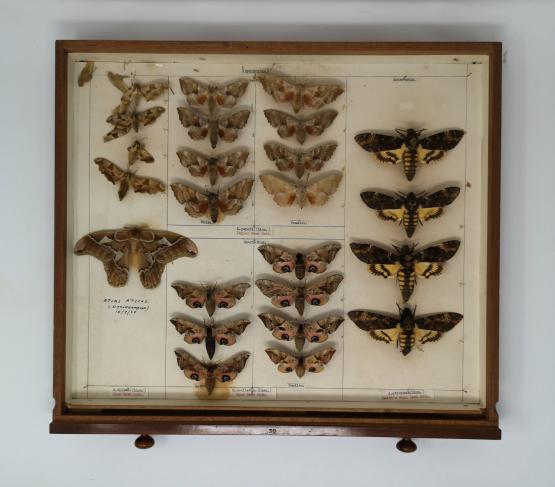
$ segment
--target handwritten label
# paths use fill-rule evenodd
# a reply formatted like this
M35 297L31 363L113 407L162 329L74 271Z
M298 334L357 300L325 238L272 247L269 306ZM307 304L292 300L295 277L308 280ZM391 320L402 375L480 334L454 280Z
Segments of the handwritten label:
M300 383L288 383L288 387L291 388L295 389L296 388L305 388L305 385Z
M276 398L276 388L256 387L241 387L237 388L231 388L231 396L235 398L245 399Z
M416 81L416 79L412 77L409 77L405 75L406 76L398 77L393 78L394 83L395 82L399 82L399 81L403 82L405 81L409 82L412 81Z
M272 226L263 226L255 225L253 226L236 226L236 233L238 236L247 237L268 236L272 235Z
M109 310L118 315L134 315L140 313L147 313L150 307L149 300L142 298L110 298L106 297L103 301L107 308Z
M249 69L242 66L242 72L251 74L250 73L254 74L259 73L267 73L269 72L269 68L261 68L257 69L253 68Z
M408 400L412 401L417 400L434 400L434 390L412 389L406 389L404 390L389 390L383 391L381 396L381 400L388 401L403 401Z
M116 386L112 387L110 395L114 398L143 398L147 397L146 387L128 386Z
M291 225L306 225L309 223L305 220L295 219L290 221Z

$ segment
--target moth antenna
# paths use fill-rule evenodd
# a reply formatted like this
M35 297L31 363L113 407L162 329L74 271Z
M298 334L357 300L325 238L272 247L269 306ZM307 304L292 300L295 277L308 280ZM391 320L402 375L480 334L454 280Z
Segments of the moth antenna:
M407 133L407 129L395 129L395 133L396 132L400 135L405 136Z
M398 252L400 252L400 247L396 246L397 245L392 244L392 247Z

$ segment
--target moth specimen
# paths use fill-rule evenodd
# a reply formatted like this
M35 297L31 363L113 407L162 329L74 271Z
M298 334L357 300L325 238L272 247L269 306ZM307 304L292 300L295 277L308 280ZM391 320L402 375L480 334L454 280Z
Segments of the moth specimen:
M325 105L333 102L337 97L343 93L343 88L337 84L321 84L295 83L279 76L262 74L256 76L256 80L260 81L265 91L272 96L276 102L290 103L295 113L297 113L304 107L318 109Z
M192 140L202 140L208 137L213 150L221 139L226 142L233 142L238 138L240 129L244 128L250 116L250 110L241 110L231 113L226 113L222 115L208 115L196 110L186 107L178 107L177 109L180 121L184 127L189 129L188 134Z
M210 113L214 113L217 108L233 108L237 103L239 98L243 96L248 86L249 81L244 79L223 84L207 83L201 82L189 77L183 77L179 79L182 92L186 95L187 101L191 106L199 107L207 105Z
M308 177L306 180L292 181L280 175L268 174L262 174L259 176L264 188L272 197L275 202L280 206L290 206L295 202L301 209L308 204L315 206L323 206L337 190L342 178L342 172L329 172L315 180L309 182Z
M323 306L329 301L330 295L334 293L343 279L343 274L335 273L323 277L315 282L297 285L284 281L277 281L269 279L260 279L255 282L256 285L265 296L271 299L272 305L282 308L288 307L294 305L300 316L304 314L305 302L314 306Z
M404 302L408 301L414 290L416 283L416 277L428 278L440 274L443 270L443 264L454 256L460 245L460 240L448 240L436 245L429 246L415 253L415 245L398 247L393 246L394 250L385 249L376 245L354 243L350 244L351 249L356 257L363 262L367 263L369 272L374 275L389 278L396 277Z
M204 382L208 395L211 395L217 382L223 383L233 381L245 366L250 354L249 352L241 352L219 363L207 362L202 362L186 352L180 349L176 349L175 352L179 368L184 371L185 376L190 379L195 381Z
M426 221L440 217L443 213L443 208L451 203L456 199L460 192L460 188L456 187L448 187L428 195L425 193L418 195L410 191L408 194L399 193L395 196L372 191L362 192L360 196L366 205L370 208L378 211L378 216L383 220L397 222L403 226L408 237L412 237L418 224L422 224Z
M401 309L399 306L399 316L392 316L365 310L350 311L348 314L350 319L361 329L369 332L370 336L376 340L388 343L395 343L405 357L414 348L416 341L422 344L439 340L444 333L452 329L463 318L461 314L450 312L437 313L418 317L407 307Z
M128 152L128 163L131 167L135 162L140 161L147 163L151 163L154 162L154 158L150 153L140 141L135 141L132 145L127 148Z
M175 318L170 320L175 327L178 333L182 334L186 343L191 344L201 344L204 340L207 353L211 360L215 354L216 344L230 346L235 344L238 336L243 333L250 322L249 320L239 319L223 323L216 323L212 322L208 324L198 322L189 318Z
M232 177L244 166L248 158L249 150L237 150L216 156L210 156L188 149L184 149L177 152L180 162L189 172L193 177L202 177L208 174L211 185L215 185L219 176L222 177Z
M327 341L329 334L333 334L345 319L339 315L333 315L319 319L307 321L300 321L287 318L271 313L263 313L258 315L268 330L271 330L273 336L279 340L288 341L294 340L297 352L301 352L306 341L310 343L321 343Z
M82 69L78 77L78 86L81 87L83 86L92 79L93 75L94 67L94 61L86 61L85 65Z
M235 183L222 190L214 191L207 191L195 188L189 185L181 183L172 183L171 187L178 202L184 206L184 210L192 217L196 218L205 216L215 223L222 220L227 216L235 215L241 210L246 200L250 195L254 181L252 178L246 178Z
M424 137L420 137L424 130L406 129L408 130L396 129L398 136L367 132L356 135L354 140L365 150L374 154L378 161L391 164L402 164L406 178L410 181L414 178L418 163L425 164L439 160L444 156L446 152L456 147L464 135L464 130L448 130Z
M282 138L288 138L294 135L301 146L305 142L308 136L320 136L332 123L338 114L336 110L326 110L304 117L296 117L285 112L267 108L264 112L266 118L272 127L277 128L278 135Z
M319 352L304 356L302 355L297 356L275 348L269 348L265 350L272 362L278 365L278 371L284 373L289 373L295 371L296 375L300 378L304 377L305 372L318 373L322 371L324 367L332 358L336 350L332 348L327 348Z
M107 159L103 158L95 158L94 161L97 165L100 172L111 182L115 185L119 184L118 194L120 201L125 197L131 187L135 192L142 193L154 194L165 191L165 186L162 182L152 178L138 176L130 171L125 171Z
M133 266L138 268L140 279L143 286L149 290L159 285L165 265L181 257L196 257L198 253L197 246L189 239L176 233L162 230L153 230L142 227L130 226L122 229L98 231L90 233L81 238L74 246L74 254L79 255L89 255L98 259L103 263L109 285L120 287L125 285L128 279L129 267Z
M208 314L211 318L217 308L222 309L233 308L242 297L250 286L250 283L240 283L221 287L213 285L194 285L182 282L175 282L170 285L176 290L179 297L184 300L187 305L192 308L200 308L205 307Z
M327 264L331 263L342 246L337 243L329 243L317 247L310 251L305 253L292 251L281 247L269 244L262 245L257 248L267 262L272 265L274 272L279 273L289 273L294 271L297 279L304 279L306 272L321 274L327 270Z
M280 171L288 171L293 170L298 178L302 177L306 171L316 172L320 170L323 166L333 155L337 147L336 143L330 142L319 145L305 151L292 149L278 143L270 142L264 145L265 152L270 160L272 160Z

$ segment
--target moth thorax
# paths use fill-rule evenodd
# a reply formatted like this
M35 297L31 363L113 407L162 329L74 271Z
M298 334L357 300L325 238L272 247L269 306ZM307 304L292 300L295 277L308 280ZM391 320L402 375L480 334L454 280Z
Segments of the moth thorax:
M305 274L305 266L304 257L302 253L298 253L296 254L295 267L295 274L297 278L299 280L304 278Z
M416 193L411 192L406 196L405 201L405 207L410 210L416 210L418 207L418 200L415 194Z
M412 265L414 261L414 258L413 253L410 247L405 245L401 248L400 253L400 263L403 265Z
M304 357L300 357L296 366L295 371L298 377L301 378L304 376L305 372L305 370Z
M208 193L210 219L211 219L212 223L216 223L218 221L219 213L218 198L218 194L213 192Z

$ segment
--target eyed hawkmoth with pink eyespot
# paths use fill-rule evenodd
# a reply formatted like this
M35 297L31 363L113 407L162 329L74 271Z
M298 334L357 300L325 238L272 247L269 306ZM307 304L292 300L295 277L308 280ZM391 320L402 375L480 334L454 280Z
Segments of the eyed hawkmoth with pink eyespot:
M266 109L264 112L266 118L272 127L276 128L278 133L281 138L288 138L294 136L301 145L305 142L308 136L320 136L332 123L338 114L336 110L326 110L304 117L296 117L280 110Z
M271 298L272 305L282 308L294 305L300 316L304 314L305 303L315 306L323 306L329 301L330 295L336 291L339 285L344 278L342 274L337 273L330 274L307 284L296 285L283 280L259 279L255 283L258 288L266 297Z
M244 368L251 353L245 351L237 354L219 363L207 362L201 362L185 351L181 349L176 349L175 351L178 366L184 373L187 378L199 382L204 382L208 395L211 395L217 382L223 383L233 381Z
M83 86L87 83L92 79L94 70L95 70L94 65L94 61L86 61L85 65L82 69L78 77L78 86L81 87Z
M343 93L343 88L337 84L325 84L295 83L286 79L286 78L273 75L260 74L256 76L256 80L260 81L265 91L272 96L275 101L289 103L296 114L304 107L318 109L325 105L333 102L337 97Z
M192 106L199 107L207 105L210 113L213 113L218 108L233 108L237 103L239 98L243 96L248 86L249 81L244 79L223 84L208 83L204 83L189 77L183 77L179 79L182 93L187 95L187 102Z
M215 323L213 320L209 323L201 323L187 317L172 318L171 322L175 327L177 332L183 335L184 341L189 344L199 344L204 342L208 356L212 360L217 345L231 346L235 344L238 336L242 334L250 323L250 321L245 319L240 319L229 321L222 323Z
M331 263L342 246L337 243L329 243L317 247L310 251L305 253L292 251L284 248L269 244L262 245L257 248L267 262L273 266L273 270L277 273L289 273L294 271L297 279L304 279L306 272L321 274L327 270L327 264Z
M387 315L366 310L355 310L348 313L350 319L361 329L368 332L373 339L387 343L395 343L405 357L414 347L417 341L422 344L439 340L444 333L450 330L462 320L463 316L459 313L445 312L416 317L414 312L407 307L401 309L399 306L399 317Z
M421 137L422 130L409 129L405 130L396 129L398 136L369 132L361 133L355 136L355 141L365 150L374 154L378 161L391 164L402 164L406 178L410 181L414 178L418 163L425 164L439 160L444 156L446 152L456 147L465 134L464 130L447 130L425 137Z
M242 209L245 202L251 192L254 180L247 178L215 192L198 189L186 184L180 183L174 183L170 185L177 201L184 206L184 210L192 217L197 218L204 216L210 218L213 224L221 221L227 216L235 215Z
M443 208L449 205L456 199L460 192L460 188L456 187L448 187L428 195L424 193L417 195L411 191L407 194L399 193L396 196L392 196L377 192L369 191L361 193L361 198L366 205L370 208L378 211L378 215L381 220L392 221L402 224L408 237L412 237L418 224L422 224L426 221L440 217L443 213Z
M327 348L318 352L308 355L296 355L274 348L269 348L265 350L272 362L278 365L278 371L284 373L289 373L295 371L296 375L300 378L304 377L305 372L318 373L323 371L324 367L332 358L336 350L333 348Z
M146 149L143 143L137 140L132 145L127 148L128 154L128 165L132 166L135 162L140 161L147 163L151 163L154 162L154 157Z
M275 142L270 142L263 145L268 158L274 162L280 171L288 171L293 170L298 178L302 177L306 171L316 172L320 170L323 166L333 155L338 144L330 142L319 145L305 151L292 149Z
M124 286L128 279L129 267L134 266L138 268L141 282L145 288L152 289L159 285L165 265L181 257L196 257L199 251L193 241L179 234L163 230L152 230L141 227L125 227L121 229L99 231L90 233L81 238L74 246L74 254L79 255L89 255L99 260L103 263L108 282L111 286L118 287Z
M305 321L296 320L288 318L272 313L263 313L258 316L265 325L267 329L271 331L273 336L279 340L288 341L294 340L297 352L301 352L304 347L305 342L314 343L321 343L327 341L329 334L333 334L345 319L339 315L332 315L327 317Z
M184 149L177 152L180 162L189 172L193 177L202 177L208 174L210 183L212 186L216 184L218 177L232 177L244 166L248 158L249 150L236 150L223 154L210 156L188 149Z
M460 240L448 240L436 245L429 246L415 253L415 245L398 247L393 246L394 250L388 250L376 245L354 243L350 244L351 250L358 259L368 264L368 271L374 275L389 278L397 277L397 282L404 301L408 301L414 290L417 276L427 278L440 274L443 270L443 264L454 256L460 245Z
M185 301L186 305L192 308L200 308L205 307L210 318L214 313L216 309L227 309L235 306L238 300L242 299L246 291L250 287L250 283L240 283L226 286L204 285L197 285L181 282L175 282L170 285L175 289L179 297Z

